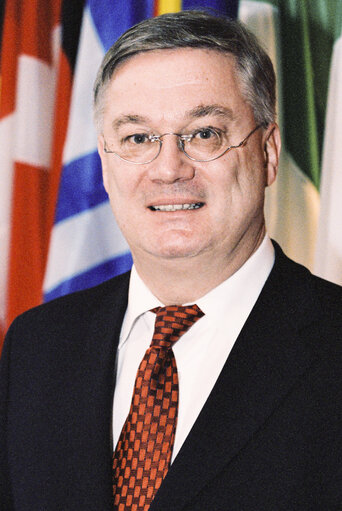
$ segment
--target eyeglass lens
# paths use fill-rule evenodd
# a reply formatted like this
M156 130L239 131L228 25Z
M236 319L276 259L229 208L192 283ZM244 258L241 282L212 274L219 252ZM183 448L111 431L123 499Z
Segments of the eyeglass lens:
M150 137L145 134L137 134L122 140L111 138L106 141L106 147L108 152L114 152L122 158L128 161L139 163L147 162L153 160L159 153L164 135L161 137ZM202 130L202 131L183 138L181 135L173 134L166 134L178 137L178 147L186 153L190 158L197 159L208 159L215 158L224 148L224 143L222 138L219 134L212 130Z

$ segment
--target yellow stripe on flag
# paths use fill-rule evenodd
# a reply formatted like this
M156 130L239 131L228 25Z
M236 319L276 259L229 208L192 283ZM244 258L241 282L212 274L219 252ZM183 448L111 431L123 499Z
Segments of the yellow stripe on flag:
M182 4L181 0L159 0L157 3L156 14L159 15L172 12L177 12L181 10L182 8Z

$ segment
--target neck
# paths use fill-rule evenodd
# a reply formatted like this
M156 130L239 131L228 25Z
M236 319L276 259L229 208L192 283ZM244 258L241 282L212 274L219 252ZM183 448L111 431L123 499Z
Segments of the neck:
M151 256L145 259L133 256L135 266L139 275L153 294L165 305L179 305L194 302L213 289L232 275L244 264L260 245L265 235L265 230L263 230L257 239L242 251L237 246L233 253L227 254L203 254L199 256L186 258L161 258Z

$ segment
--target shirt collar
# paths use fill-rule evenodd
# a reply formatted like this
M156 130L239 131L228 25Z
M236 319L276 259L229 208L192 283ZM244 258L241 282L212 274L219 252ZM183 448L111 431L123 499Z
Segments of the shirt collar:
M251 309L262 289L273 266L275 257L275 253L273 245L268 235L266 235L257 250L251 256L234 274L196 301L197 304L204 313L212 317L225 315L225 311L229 311L230 318L234 312Z
M197 304L204 313L212 318L217 317L225 313L225 310L233 311L247 307L249 303L254 303L256 298L259 294L272 268L274 261L274 249L271 240L267 234L258 248L252 255L234 274L196 301ZM121 331L119 345L119 349L125 343L136 320L143 314L155 307L164 306L152 293L139 276L133 264L130 279L128 299L128 304Z
M125 343L136 320L143 314L153 308L163 306L163 304L153 294L139 276L134 265L133 266L131 271L128 296L128 303L120 335L119 348Z

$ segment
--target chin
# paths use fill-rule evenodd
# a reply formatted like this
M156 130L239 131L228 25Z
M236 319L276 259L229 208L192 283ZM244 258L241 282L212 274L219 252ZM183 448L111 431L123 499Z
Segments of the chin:
M155 256L167 259L169 258L173 259L191 257L195 256L201 251L203 247L199 247L198 245L183 243L185 242L177 244L161 245L157 246L153 252Z
M199 235L192 230L184 231L169 230L168 232L153 233L152 237L148 232L145 237L140 237L140 243L130 244L132 251L135 252L134 245L139 252L143 252L157 258L172 259L192 257L205 250L207 245L204 241L208 241L208 236Z

